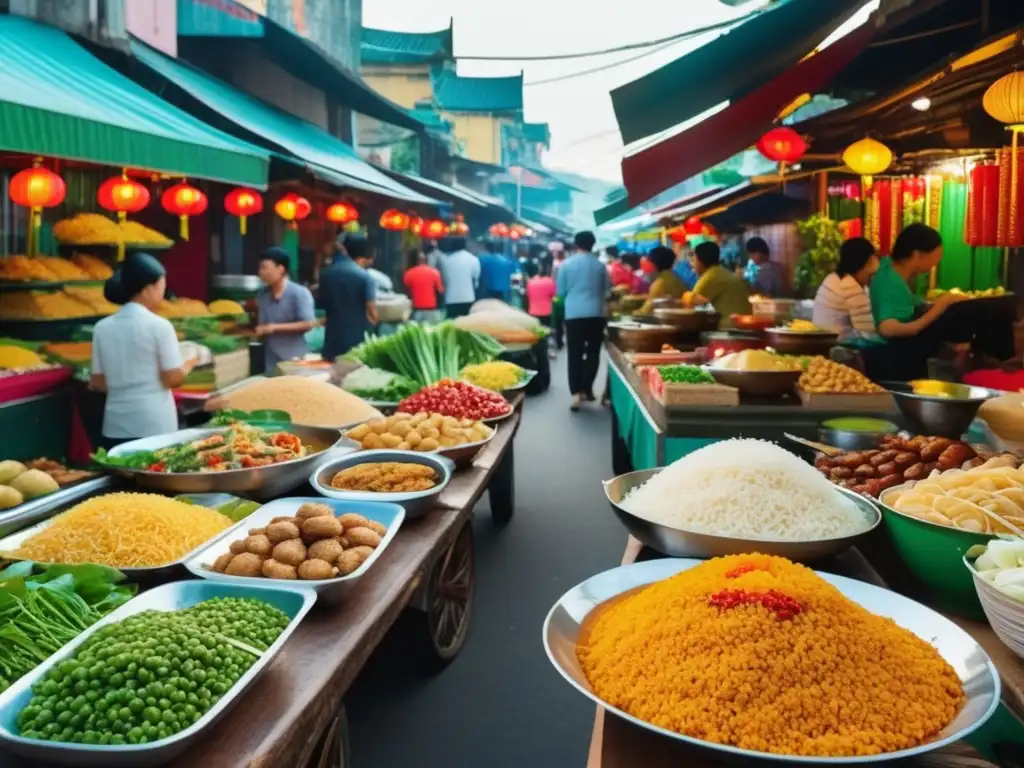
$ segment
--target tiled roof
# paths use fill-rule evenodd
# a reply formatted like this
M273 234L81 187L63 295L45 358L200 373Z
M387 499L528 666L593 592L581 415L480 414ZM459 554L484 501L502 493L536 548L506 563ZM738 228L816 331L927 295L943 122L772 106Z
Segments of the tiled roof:
M450 132L451 128L451 123L443 118L436 110L429 108L418 107L409 110L409 114L424 125L429 130L439 132Z
M523 107L523 74L509 77L462 77L451 71L443 69L434 73L433 84L435 101L441 110L457 112L497 112L520 111Z
M361 60L364 64L400 64L425 63L452 58L453 52L452 25L445 29L432 32L412 33L368 28L364 27L362 31Z
M530 142L543 144L546 148L550 148L550 134L549 123L523 123L523 130L524 138Z

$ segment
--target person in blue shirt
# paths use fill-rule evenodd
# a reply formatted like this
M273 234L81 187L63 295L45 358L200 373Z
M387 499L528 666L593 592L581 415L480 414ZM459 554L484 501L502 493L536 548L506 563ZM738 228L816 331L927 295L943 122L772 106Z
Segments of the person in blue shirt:
M568 370L569 386L572 397L571 411L578 411L583 401L594 401L593 384L599 368L607 308L607 299L611 289L611 281L607 269L593 252L596 239L592 232L584 231L574 236L575 251L559 268L556 281L557 296L563 300L568 352Z
M376 304L377 284L365 269L373 263L368 240L361 233L349 233L340 236L337 243L338 252L332 263L321 271L317 303L326 313L324 345L322 355L325 360L332 361L362 343L366 333L372 331L377 323L377 311Z
M485 251L478 256L480 263L480 294L479 298L488 298L497 299L508 302L511 294L511 279L516 267L515 263L501 254L501 244L493 239L489 239L484 242Z
M673 267L673 272L685 286L688 291L693 291L699 277L693 267L690 260L684 253L683 258L677 258Z

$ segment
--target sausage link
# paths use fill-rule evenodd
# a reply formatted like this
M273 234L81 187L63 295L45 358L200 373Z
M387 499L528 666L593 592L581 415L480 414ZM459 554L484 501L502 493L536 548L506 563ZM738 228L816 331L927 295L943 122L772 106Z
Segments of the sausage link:
M854 469L854 475L859 478L874 478L877 474L876 469L869 464L863 464Z
M911 466L905 470L904 474L905 480L918 480L923 479L926 475L925 464L919 462Z
M868 461L870 454L863 452L850 452L852 453L845 454L837 458L837 463L842 466L846 467L855 468Z
M921 460L926 463L935 462L944 451L953 444L954 441L947 438L940 437L936 437L929 440L921 450Z
M835 480L848 479L854 476L854 470L847 467L834 467L829 472L830 479Z
M893 460L898 453L896 450L889 449L878 453L870 458L869 463L873 466L877 467Z
M898 467L903 468L911 466L920 460L918 455L910 451L904 451L897 454L893 460Z
M903 478L897 474L892 474L882 477L879 481L879 494L883 491L901 484L903 482Z
M891 461L876 467L877 473L880 477L897 474L899 470L895 462Z
M972 458L973 449L969 446L961 442L950 445L939 456L937 460L939 467L944 470L958 468Z

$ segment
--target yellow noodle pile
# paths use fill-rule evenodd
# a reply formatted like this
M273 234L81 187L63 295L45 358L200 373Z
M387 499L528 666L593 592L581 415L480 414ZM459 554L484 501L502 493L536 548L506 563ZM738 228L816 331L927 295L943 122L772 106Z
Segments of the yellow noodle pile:
M128 493L115 493L88 499L55 518L52 524L27 540L10 556L46 563L80 564L92 563L121 568L156 567L176 561L230 526L231 520L217 511L154 494Z

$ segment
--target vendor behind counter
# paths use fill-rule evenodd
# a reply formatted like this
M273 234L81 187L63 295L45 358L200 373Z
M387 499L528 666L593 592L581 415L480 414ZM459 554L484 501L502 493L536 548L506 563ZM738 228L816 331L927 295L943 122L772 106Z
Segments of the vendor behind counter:
M748 315L752 313L749 288L743 278L725 268L721 263L721 254L718 244L707 241L700 244L694 249L691 264L699 277L687 305L694 306L710 304L720 316L720 328L725 329L732 327L731 315Z

